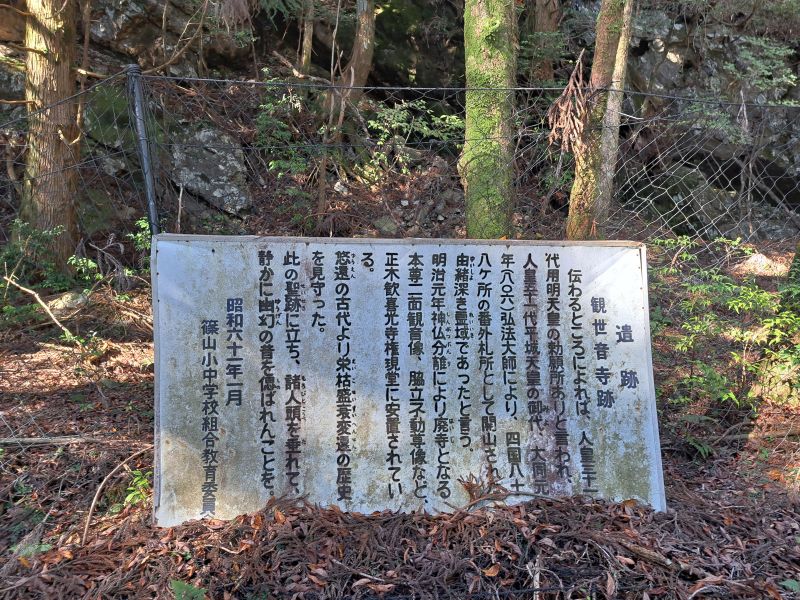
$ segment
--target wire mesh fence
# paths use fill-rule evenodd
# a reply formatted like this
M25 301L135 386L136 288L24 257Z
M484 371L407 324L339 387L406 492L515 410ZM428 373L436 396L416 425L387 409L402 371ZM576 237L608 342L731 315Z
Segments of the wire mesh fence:
M466 142L463 111L470 98L513 106L510 138L496 147L508 149L515 224L519 237L561 239L574 176L574 157L549 143L548 110L563 90L554 87L493 90L453 88L338 88L324 83L238 81L141 76L143 100L139 113L144 129L138 132L128 73L98 83L64 102L75 103L81 129L79 161L73 168L81 182L75 199L82 238L75 255L92 259L102 276L116 276L118 288L129 285L132 271L144 258L140 242L147 237L147 194L141 138L147 143L155 183L152 195L163 232L240 234L380 235L386 237L461 237L465 235L465 198L459 161ZM629 92L624 99L614 199L607 230L610 237L649 240L659 236L724 237L745 240L796 239L800 233L800 107L741 104ZM2 112L0 147L6 168L0 170L1 232L7 243L25 186L34 185L25 172L28 114L23 106ZM31 437L60 434L58 423L18 421L25 415L8 412L0 421L1 437Z
M163 230L202 233L263 233L451 237L464 235L465 201L459 159L466 144L497 140L508 161L515 226L520 237L562 238L574 175L574 156L549 143L548 110L562 90L549 87L500 90L451 88L346 88L301 81L238 81L144 76L142 114L155 182L155 201ZM644 239L657 235L721 236L749 240L792 238L800 231L800 108L692 99L628 92L623 103L614 198L606 228L608 237ZM81 234L96 247L114 231L135 232L134 220L146 215L145 177L127 78L121 73L66 101L77 103L82 132L77 201ZM0 178L0 195L9 210L17 207L25 184L26 126L28 118L20 106L0 124L0 143L7 167ZM512 117L504 139L465 137L464 114L468 99L495 105Z
M465 138L464 111L468 94L513 106L508 170L513 176L513 202L516 224L522 236L561 238L574 174L574 157L549 144L548 109L561 90L548 88L497 90L379 88L338 89L323 85L199 80L180 83L161 78L145 78L151 101L162 210L177 216L178 197L231 214L275 212L278 224L285 213L296 231L345 235L355 232L404 235L464 235L464 193L457 162L465 144L486 139ZM798 233L800 196L797 108L726 103L628 93L622 115L615 201L607 226L611 237L643 239L656 234L683 234L708 238L720 236L749 240L790 238ZM332 97L344 98L347 108L335 114Z

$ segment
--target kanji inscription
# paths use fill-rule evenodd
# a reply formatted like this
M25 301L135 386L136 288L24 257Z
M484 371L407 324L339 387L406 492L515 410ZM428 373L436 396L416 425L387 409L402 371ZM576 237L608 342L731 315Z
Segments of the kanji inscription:
M555 496L582 494L612 499L636 498L664 510L665 504L652 373L644 245L627 242L559 243L447 240L384 240L193 236L163 234L154 238L153 261L156 367L156 469L155 518L165 527L200 517L229 518L261 508L270 496L305 496L312 502L363 512L387 509L445 511L466 503L469 495L459 481L473 476L504 488L511 503L536 495Z

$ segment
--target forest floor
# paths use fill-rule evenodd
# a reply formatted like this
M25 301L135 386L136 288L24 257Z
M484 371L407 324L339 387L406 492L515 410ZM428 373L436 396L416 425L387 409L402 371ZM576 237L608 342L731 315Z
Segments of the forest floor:
M335 507L320 509L294 501L274 501L260 511L228 522L210 520L162 530L151 525L150 479L153 467L153 353L149 285L119 295L104 285L62 319L67 327L90 342L78 347L59 338L59 331L43 315L0 329L0 437L5 437L0 448L0 598L329 598L800 598L800 404L759 393L755 404L728 403L705 391L685 392L687 354L677 350L675 341L686 335L680 311L689 297L665 275L650 289L654 328L654 357L668 510L660 514L632 501L614 503L582 498L533 501L511 507L475 505L453 514L344 514ZM737 281L748 279L774 295L792 257L791 243L758 246L750 254L713 258L720 271ZM721 335L700 352L712 370L729 373L734 342ZM650 253L651 270L674 263L678 254L655 246ZM75 436L57 443L38 444L18 438L46 438Z

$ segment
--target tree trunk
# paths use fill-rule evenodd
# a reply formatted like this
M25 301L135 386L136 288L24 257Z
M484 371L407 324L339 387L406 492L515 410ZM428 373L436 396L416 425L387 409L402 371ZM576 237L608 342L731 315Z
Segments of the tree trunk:
M79 155L79 132L77 124L77 101L65 99L75 94L75 81L72 71L76 50L76 13L74 0L27 0L28 15L25 36L25 46L29 48L26 61L25 97L29 102L29 124L27 157L20 213L20 218L42 231L62 228L63 232L53 240L50 250L57 264L64 269L67 259L74 253L78 237L75 201L78 179L78 174L75 168Z
M375 0L357 0L356 4L357 14L357 27L351 55L343 74L343 80L356 87L362 87L366 84L369 73L371 69L375 43Z
M375 43L375 0L356 0L357 26L350 58L338 79L331 72L331 78L337 86L329 90L325 100L325 109L327 116L327 123L323 139L324 144L337 143L341 140L344 121L347 105L355 105L362 94L371 69ZM328 158L327 152L320 161L318 173L317 230L322 234L329 202L326 193L326 181ZM332 38L332 51L336 52L336 38Z
M528 0L528 10L527 27L528 31L534 34L553 34L558 32L562 14L561 5L561 0ZM531 85L543 82L553 81L554 75L553 62L547 57L542 57L531 61L528 78Z
M371 69L375 43L375 0L357 0L356 5L357 26L350 58L338 79L332 72L331 76L336 86L327 96L325 104L326 111L331 121L341 120L348 104L355 104L363 93L362 87L366 84ZM335 50L335 38L333 41Z
M314 31L314 4L313 0L305 0L304 4L303 19L302 45L301 51L300 72L305 75L308 75L310 71Z
M357 0L356 7L357 26L350 58L336 84L342 86L360 88L366 84L371 69L375 43L375 0ZM349 90L347 100L352 103L361 96L362 90Z
M617 158L620 112L632 18L633 0L603 0L597 22L595 52L590 80L591 98L581 148L575 151L575 178L570 196L569 213L567 221L567 238L577 240L601 237L605 218L613 189L613 177ZM613 86L618 91L610 94L604 91Z
M595 203L595 221L599 224L602 235L607 219L612 200L619 147L619 132L627 66L628 48L630 41L632 26L633 0L628 0L625 4L623 15L622 28L616 54L611 90L608 95L606 110L602 123L601 144L600 155L606 159L601 161L598 182L598 188Z
M464 30L466 73L466 120L465 143L459 162L459 170L466 196L467 237L488 239L509 236L512 230L514 129L513 124L514 92L516 69L516 16L514 0L466 0L464 11Z

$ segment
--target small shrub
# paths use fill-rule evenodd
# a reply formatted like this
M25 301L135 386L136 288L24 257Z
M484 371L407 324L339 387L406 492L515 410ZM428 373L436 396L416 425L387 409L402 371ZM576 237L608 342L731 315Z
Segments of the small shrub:
M653 269L654 288L661 293L673 291L674 304L667 315L661 306L653 313L654 329L664 328L667 320L679 323L681 332L673 341L673 348L686 356L690 371L679 380L676 393L669 402L679 405L693 404L698 401L709 402L711 407L727 407L756 412L760 396L769 397L775 401L797 394L800 378L800 316L782 306L782 295L764 290L753 279L738 281L722 272L719 268L702 266L699 259L701 247L693 240L685 236L667 240L658 240L653 244L661 251L664 265ZM706 247L721 262L750 255L754 250L740 241L721 238L709 243ZM780 394L772 393L780 388Z
M138 260L139 264L139 268L143 271L149 271L149 267L151 244L152 237L151 236L149 223L147 218L142 217L135 222L135 231L126 235L127 238L132 241L135 250L140 256Z
M389 171L398 171L407 175L414 156L420 151L416 148L435 148L438 153L458 152L464 133L464 122L460 116L448 114L439 114L423 100L399 101L392 105L380 103L371 117L367 119L367 128L375 144L366 162L361 168L361 174L368 179L374 179Z
M268 158L267 165L269 171L275 174L278 178L305 173L311 157L312 146L299 129L291 125L304 111L304 98L292 88L283 86L274 88L267 88L263 102L259 107L259 112L256 118L257 138L257 147L264 151ZM269 78L266 81L277 81Z
M0 249L0 267L4 272L24 285L48 289L53 292L67 291L73 283L72 278L57 268L51 251L52 241L63 233L63 227L57 227L49 230L41 231L18 219L11 224L10 237L12 241ZM4 282L0 281L0 289L6 288L6 294L15 295L20 293Z
M134 506L147 500L150 492L151 486L152 471L132 470L130 473L131 477L130 482L127 488L127 494L124 500L124 504Z

